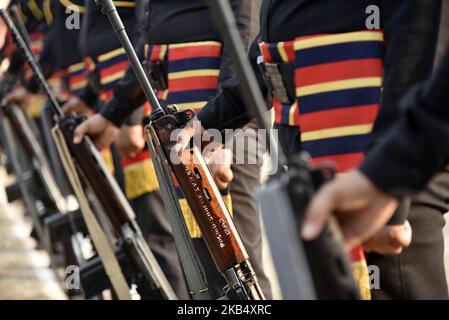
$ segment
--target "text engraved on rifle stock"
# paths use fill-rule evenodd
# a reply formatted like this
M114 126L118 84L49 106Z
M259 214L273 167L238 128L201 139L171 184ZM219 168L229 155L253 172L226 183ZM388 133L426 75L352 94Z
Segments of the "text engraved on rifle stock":
M216 224L215 219L216 218L212 215L208 205L207 206L207 201L208 201L202 193L200 185L196 182L195 176L189 168L185 166L185 171L187 176L190 181L191 185L192 185L199 203L203 210L211 226L214 231L216 239L221 249L227 246L224 240L224 236L229 236L231 233L225 221L221 217ZM222 227L224 235L220 231L219 225Z

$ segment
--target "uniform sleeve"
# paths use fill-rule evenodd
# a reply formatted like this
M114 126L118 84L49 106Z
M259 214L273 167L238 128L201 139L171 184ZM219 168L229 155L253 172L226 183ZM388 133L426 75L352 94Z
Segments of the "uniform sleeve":
M14 50L11 55L10 62L10 64L8 68L7 73L16 75L19 74L19 73L22 68L25 61L24 57L23 59L23 54L18 50Z
M231 129L241 127L253 119L247 111L240 92L239 87L238 79L231 78L221 85L221 92L203 107L198 114L198 118L205 129L216 128L221 130L227 128ZM260 52L257 39L252 44L249 50L249 60L254 71L260 88L264 97L268 96L268 90L263 79L262 73L257 65L257 59L260 54Z
M114 96L106 106L101 110L101 114L115 125L119 127L127 120L130 115L144 103L145 99L145 95L131 66L129 66L123 78L118 82L114 88ZM144 37L141 37L137 46L137 54L141 62L144 57Z
M125 122L129 125L141 123L143 115L136 111L145 101L145 95L131 66L129 66L123 78L118 82L114 88L114 95L109 103L101 110L101 114L107 119L113 123L118 127L122 126ZM133 34L133 38L136 39L136 52L140 61L144 61L144 50L146 34L146 30L148 30L148 21L147 12L149 1L141 1L137 3L137 7L135 13L135 18L138 22Z
M419 191L423 189L436 172L442 169L449 159L449 112L447 105L449 98L449 49L440 66L432 79L414 88L406 95L401 104L401 115L385 135L384 139L374 146L361 166L361 170L379 189L394 195L401 196Z
M386 44L384 63L384 77L382 101L382 106L376 121L374 129L373 140L381 139L383 132L389 128L399 115L399 102L401 97L414 85L430 77L433 69L441 12L441 1L414 0L406 1L398 1L384 0L383 5L384 28Z
M75 95L80 99L88 106L92 109L94 109L96 104L98 100L98 94L88 85L86 85L80 92Z
M53 52L55 45L55 41L54 34L53 30L50 30L45 37L43 48L41 54L39 58L39 64L43 73L44 77L47 79L52 75L55 70L55 64L54 66L55 58ZM33 76L25 85L26 89L30 92L35 93L39 90L40 87L39 82L36 76Z

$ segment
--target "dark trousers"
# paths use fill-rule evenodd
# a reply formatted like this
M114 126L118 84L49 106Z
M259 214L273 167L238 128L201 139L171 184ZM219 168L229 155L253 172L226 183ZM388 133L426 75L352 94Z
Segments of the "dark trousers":
M442 212L429 206L417 205L413 205L410 211L408 218L413 230L412 242L410 246L403 251L400 255L392 256L384 256L372 253L366 255L367 261L369 265L375 265L379 267L380 277L380 289L372 289L372 298L376 300L395 299L417 300L426 299L449 299L444 264L444 241L442 232L445 222Z
M395 256L385 256L373 253L365 255L369 265L378 266L380 271L380 289L372 291L372 299L448 299L448 290L444 265L444 245L443 230L445 223L443 215L448 210L449 196L449 170L436 177L428 187L427 191L415 197L407 219L411 224L413 231L412 245L405 249L402 254ZM300 129L282 125L274 125L278 129L280 144L288 155L292 154L301 150L300 135Z
M164 209L161 197L158 192L151 192L143 195L129 202L136 213L136 220L141 229L144 236L148 244L164 273L179 299L190 299L189 294L184 276L177 252L169 221Z

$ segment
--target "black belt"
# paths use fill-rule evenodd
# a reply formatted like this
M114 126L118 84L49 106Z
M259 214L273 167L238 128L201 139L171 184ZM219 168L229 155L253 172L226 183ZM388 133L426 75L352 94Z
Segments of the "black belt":
M258 60L258 65L262 72L264 80L270 92L279 99L280 103L285 104L289 104L291 105L295 103L296 99L295 72L295 68L293 64L289 63L268 63L264 62L261 55Z

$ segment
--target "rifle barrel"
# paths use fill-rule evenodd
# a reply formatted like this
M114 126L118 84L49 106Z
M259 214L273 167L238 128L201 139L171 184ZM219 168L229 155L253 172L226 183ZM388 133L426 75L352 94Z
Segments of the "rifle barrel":
M28 49L30 46L31 41L27 30L18 10L17 5L12 5L10 9L9 10L16 24L16 26L22 37L27 45Z
M27 62L33 71L34 75L37 77L42 89L46 95L50 102L54 114L62 118L64 115L60 106L54 95L53 95L49 86L35 58L26 42L16 26L14 22L6 9L0 9L0 15L4 21L12 35L16 43L16 44L24 55Z
M260 128L266 129L267 141L271 154L278 155L279 169L283 165L287 163L287 159L282 149L278 149L270 130L271 126L265 114L267 110L265 101L258 86L258 82L253 71L246 55L246 51L243 44L231 6L228 0L207 0L217 26L216 28L218 32L221 32L229 51L231 57L234 62L238 72L239 78L239 87L242 97L247 109L257 121Z
M123 23L112 0L96 0L97 4L101 4L103 8L103 13L106 14L126 53L130 60L131 65L145 94L153 109L154 114L162 113L164 112L149 81L141 64L135 52L132 44L127 34Z

